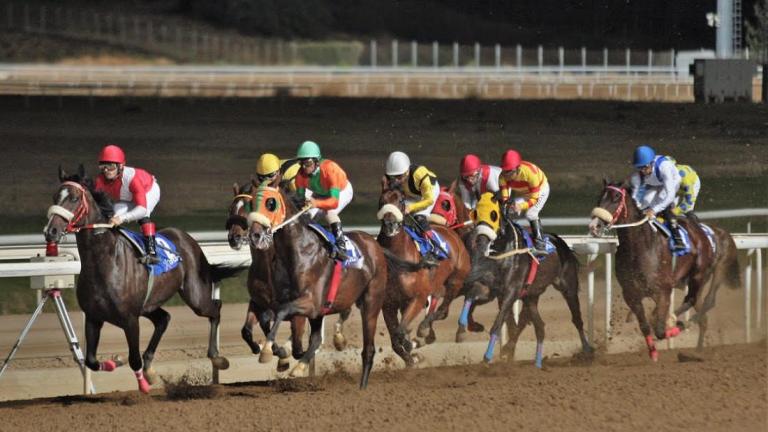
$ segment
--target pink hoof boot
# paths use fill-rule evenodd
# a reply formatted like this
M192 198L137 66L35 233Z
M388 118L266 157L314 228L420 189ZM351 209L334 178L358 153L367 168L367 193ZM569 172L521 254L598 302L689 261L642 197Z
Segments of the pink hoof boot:
M678 336L681 332L680 328L676 326L670 328L666 330L665 334L666 338L670 338Z
M151 386L146 379L143 374L143 371L139 370L141 371L135 372L140 392L144 394L149 394L150 390L151 390Z
M650 357L653 362L657 362L659 357L658 351L655 349L654 349L650 351L649 352Z
M100 371L111 372L115 370L118 366L115 361L114 361L110 359L110 360L105 361L100 363Z

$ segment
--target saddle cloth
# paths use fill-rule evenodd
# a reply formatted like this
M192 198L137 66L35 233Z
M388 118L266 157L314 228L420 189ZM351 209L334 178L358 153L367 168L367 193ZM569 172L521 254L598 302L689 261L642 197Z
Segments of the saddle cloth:
M175 269L181 261L181 257L177 252L177 247L168 238L158 232L155 237L157 257L161 260L158 264L144 264L149 268L151 275L156 276ZM146 248L144 236L142 234L122 228L117 229L134 247L141 256L146 255Z
M668 238L668 247L674 256L683 256L691 253L691 244L690 237L686 229L682 225L678 225L678 232L682 240L684 247L681 249L675 249L675 243L670 228L666 224L662 223L657 220L653 220L653 224L662 232L662 234Z
M437 232L433 230L434 240L439 246L439 248L435 248L432 243L421 235L414 229L406 225L402 226L406 232L414 241L421 255L424 256L431 252L440 260L447 259L450 252L450 248L447 242Z
M552 253L556 252L556 247L552 241L549 235L544 234L545 245L545 250L547 255L537 257L538 261L542 261L548 257ZM521 232L525 241L526 245L529 249L534 247L533 239L529 231L523 228L519 225L517 223L513 223L514 227L520 232Z
M344 268L354 268L358 269L362 268L363 262L362 255L357 245L347 236L344 236L347 259L342 264ZM317 223L312 222L307 225L315 232L316 232L325 243L330 252L336 251L336 239L332 232Z

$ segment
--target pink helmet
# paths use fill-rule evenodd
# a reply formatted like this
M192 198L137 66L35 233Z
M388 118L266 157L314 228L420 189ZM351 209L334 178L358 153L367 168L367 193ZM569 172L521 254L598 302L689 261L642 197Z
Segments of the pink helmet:
M98 162L110 162L122 164L125 164L125 154L123 150L119 147L111 144L104 147L100 152Z
M521 162L521 156L517 151L513 150L508 150L503 154L501 164L501 169L504 171L511 171L517 169Z
M463 178L474 174L481 166L481 161L479 157L473 154L466 154L462 159L460 165L460 174Z

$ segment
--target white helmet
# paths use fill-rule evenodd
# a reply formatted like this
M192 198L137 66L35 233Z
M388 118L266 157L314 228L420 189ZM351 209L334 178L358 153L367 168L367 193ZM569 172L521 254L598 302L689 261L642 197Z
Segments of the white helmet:
M392 176L396 176L401 175L405 173L409 170L410 166L410 160L408 156L404 153L400 151L395 151L390 154L386 162L386 175Z

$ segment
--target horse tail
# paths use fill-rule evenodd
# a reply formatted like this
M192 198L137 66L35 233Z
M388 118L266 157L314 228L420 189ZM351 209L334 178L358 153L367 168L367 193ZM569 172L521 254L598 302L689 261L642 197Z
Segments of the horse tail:
M738 255L736 246L731 235L722 229L715 228L719 251L715 266L714 277L714 281L717 285L723 283L731 289L737 289L741 287L741 276L737 257Z
M414 272L419 271L427 267L426 265L420 262L416 263L402 259L386 248L382 248L387 262L388 270L391 272Z
M210 273L212 282L216 283L221 281L221 280L237 276L241 272L247 267L240 266L233 266L223 263L218 264L211 264L211 269Z
M554 234L549 234L550 239L555 246L561 263L561 271L559 277L561 284L569 290L573 289L577 294L579 290L579 280L578 276L579 266L579 262L575 254L562 238Z

